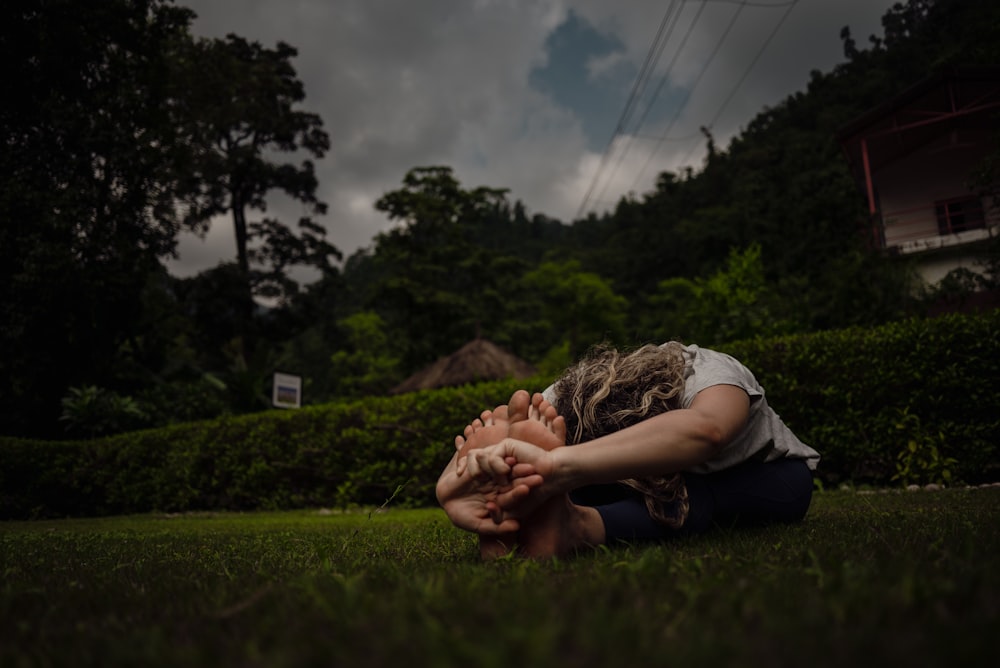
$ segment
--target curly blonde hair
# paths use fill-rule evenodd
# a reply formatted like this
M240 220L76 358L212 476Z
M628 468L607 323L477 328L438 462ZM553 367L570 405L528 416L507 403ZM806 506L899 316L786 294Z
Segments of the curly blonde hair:
M592 440L679 407L684 387L685 362L681 344L671 342L662 347L647 345L625 354L607 345L596 346L579 362L565 371L554 386L555 400L553 404L567 422L568 445ZM653 519L674 529L682 527L690 511L687 490L680 473L667 476L619 481L643 494L648 511Z

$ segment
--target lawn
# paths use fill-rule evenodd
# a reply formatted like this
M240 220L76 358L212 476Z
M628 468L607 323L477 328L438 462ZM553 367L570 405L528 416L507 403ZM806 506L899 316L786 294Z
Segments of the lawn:
M1000 487L987 488L866 494L844 491L819 493L802 525L751 530L725 530L663 546L622 546L543 563L515 559L479 564L473 537L454 529L439 510L388 510L383 512L167 515L0 524L0 665L5 666L551 666L889 666L994 665L1000 639Z

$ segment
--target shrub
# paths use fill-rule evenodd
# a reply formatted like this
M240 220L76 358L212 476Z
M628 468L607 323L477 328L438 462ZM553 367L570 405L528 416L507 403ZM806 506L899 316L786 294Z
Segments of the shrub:
M405 483L393 505L413 506L433 504L435 479L453 454L453 437L484 407L503 403L523 382L507 381L315 406L292 411L279 410L178 425L78 442L44 442L0 437L0 518L117 514L156 511L175 512L203 509L245 510L381 504Z
M992 481L1000 474L996 448L1000 437L1000 394L996 392L1000 369L1000 310L978 315L950 315L937 318L907 320L871 329L856 328L734 344L720 348L748 364L765 388L769 402L800 437L823 454L819 472L824 481L887 484L897 472L897 458L907 439L897 426L901 414L914 415L924 431L940 436L940 457L956 460L950 469L953 478L967 482Z
M70 388L68 395L61 400L63 411L59 419L65 423L67 432L71 435L93 437L137 429L149 425L150 417L140 404L130 397L120 395L112 391L94 386L79 388Z
M163 426L212 418L228 413L226 385L214 377L207 374L199 378L158 383L142 390L136 398L150 416L151 426Z

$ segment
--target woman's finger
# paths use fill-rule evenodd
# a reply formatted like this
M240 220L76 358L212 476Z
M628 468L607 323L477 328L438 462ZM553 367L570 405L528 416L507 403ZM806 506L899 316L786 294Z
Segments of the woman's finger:
M485 464L481 459L482 449L471 451L465 457L466 463L465 470L467 475L473 479L479 481L483 481L492 477L488 468L485 468Z
M469 457L475 462L480 472L488 477L506 480L511 471L511 465L507 463L503 450L495 447L478 449L469 453Z
M493 502L487 502L486 509L494 523L500 525L504 519L504 512L498 505Z
M537 472L534 465L526 463L514 463L511 468L511 478L515 480L515 482L521 482L519 479L537 475ZM539 474L538 478L542 478Z

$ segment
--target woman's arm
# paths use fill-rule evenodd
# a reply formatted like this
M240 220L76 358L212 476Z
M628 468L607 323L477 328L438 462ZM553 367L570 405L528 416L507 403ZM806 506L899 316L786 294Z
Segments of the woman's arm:
M733 385L719 385L708 388L697 395L689 408L669 411L624 429L586 443L554 452L555 466L568 489L574 489L583 485L612 482L623 479L661 476L685 470L711 459L743 430L749 417L749 397L745 391Z
M457 473L460 477L467 473L480 480L506 481L512 476L531 474L540 474L545 481L530 493L531 503L520 505L536 507L537 501L587 485L612 482L624 479L667 475L690 468L712 458L744 429L749 418L750 399L743 389L730 385L716 385L699 392L689 408L672 410L619 431L582 444L546 451L524 442L508 439L494 446L470 452L467 458L458 462ZM498 502L501 507L512 505L504 501L514 498L501 494ZM513 470L508 462L511 457L518 461ZM516 499L524 501L523 489ZM519 506L519 514L527 511Z

